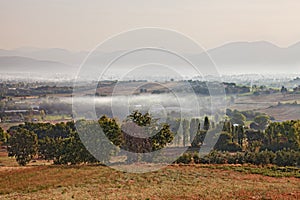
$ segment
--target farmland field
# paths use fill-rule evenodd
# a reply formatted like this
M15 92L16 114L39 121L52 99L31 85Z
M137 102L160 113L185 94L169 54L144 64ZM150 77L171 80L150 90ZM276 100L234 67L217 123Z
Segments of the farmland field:
M0 198L3 199L102 199L300 199L300 179L293 177L269 177L261 175L233 171L229 169L225 170L220 168L211 168L191 165L193 166L169 166L159 171L145 174L130 174L117 171L107 167L99 166L39 166L17 167L4 167L0 168L0 178L2 186L0 190Z
M1 184L0 191L0 199L300 199L300 185L299 170L293 170L290 172L283 172L271 167L263 167L232 165L172 165L155 172L140 174L124 173L104 166L94 165L70 166L61 166L47 165L47 162L34 162L25 167L18 167L13 158L7 158L3 151L1 155L0 180ZM150 166L144 164L145 168Z

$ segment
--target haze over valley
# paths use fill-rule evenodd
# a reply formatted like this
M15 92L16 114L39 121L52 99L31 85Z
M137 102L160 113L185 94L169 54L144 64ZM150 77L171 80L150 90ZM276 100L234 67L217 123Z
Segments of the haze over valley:
M281 48L268 42L261 41L259 42L232 42L210 50L199 55L190 53L189 56L196 57L200 60L199 62L200 68L207 66L211 67L207 60L207 53L212 60L216 65L217 69L221 75L256 74L268 75L269 74L300 74L300 42L285 48ZM50 49L28 48L21 48L13 50L0 50L0 73L24 73L33 76L36 74L51 78L55 75L63 75L67 74L71 77L75 77L81 65L89 52L85 51L79 52L73 52L62 49ZM92 54L95 58L92 57L89 63L96 69L102 64L98 62L103 57L107 56L114 58L117 52L97 52ZM122 70L123 65L134 65L135 61L131 59L128 63L124 63L116 68ZM115 71L106 78L116 78L119 76L118 71ZM193 78L190 73L186 78ZM140 76L139 79L145 79L146 77ZM179 64L175 62L174 66ZM136 59L144 59L136 57Z

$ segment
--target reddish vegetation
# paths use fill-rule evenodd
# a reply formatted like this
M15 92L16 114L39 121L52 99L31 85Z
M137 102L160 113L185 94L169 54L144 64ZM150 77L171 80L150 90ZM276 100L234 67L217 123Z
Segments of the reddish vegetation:
M270 177L254 174L247 174L228 170L204 168L203 166L194 165L186 166L175 165L164 168L158 171L144 174L133 174L116 171L107 167L97 166L40 166L18 167L3 167L0 171L0 180L3 185L0 189L1 198L15 199L19 198L30 199L49 198L58 199L76 197L79 199L85 198L110 199L144 199L148 198L153 199L300 199L300 179L291 177L289 178L280 178Z

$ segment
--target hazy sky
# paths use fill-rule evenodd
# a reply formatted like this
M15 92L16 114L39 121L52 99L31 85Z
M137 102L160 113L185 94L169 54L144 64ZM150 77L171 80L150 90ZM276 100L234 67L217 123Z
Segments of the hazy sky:
M26 46L37 47L56 47L74 50L89 50L108 37L125 30L141 27L158 27L176 30L191 37L206 48L212 48L233 41L252 41L263 40L271 42L281 47L285 47L300 41L300 0L294 0L172 0L59 0L0 0L0 48L9 49Z

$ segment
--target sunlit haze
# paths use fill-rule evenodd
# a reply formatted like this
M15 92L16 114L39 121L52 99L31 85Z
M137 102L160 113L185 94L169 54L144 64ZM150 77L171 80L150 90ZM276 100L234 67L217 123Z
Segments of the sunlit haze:
M267 41L284 48L295 43L300 40L300 17L299 13L300 1L294 0L251 0L246 1L236 0L219 1L189 0L185 1L175 0L155 0L151 1L139 0L124 1L112 0L108 1L100 0L46 0L42 1L36 0L0 0L0 22L1 26L0 37L0 49L13 49L21 47L62 48L74 51L89 50L105 39L120 32L140 27L158 27L176 30L192 38L207 49L214 48L233 41Z

